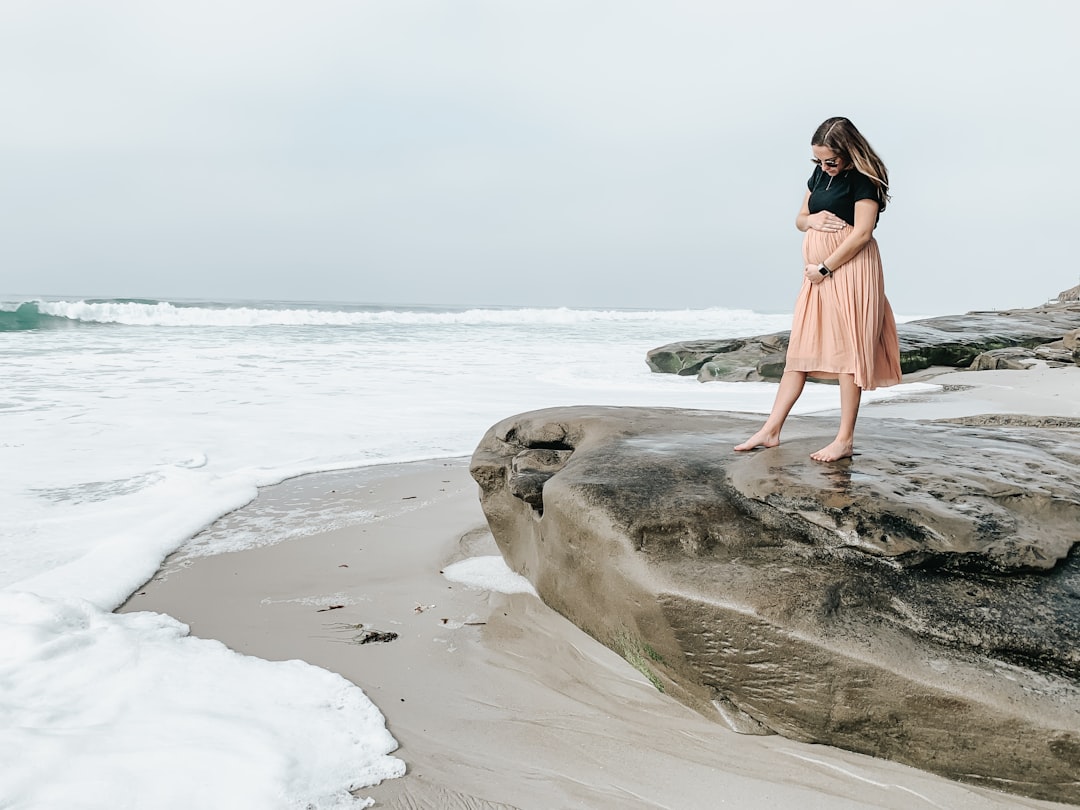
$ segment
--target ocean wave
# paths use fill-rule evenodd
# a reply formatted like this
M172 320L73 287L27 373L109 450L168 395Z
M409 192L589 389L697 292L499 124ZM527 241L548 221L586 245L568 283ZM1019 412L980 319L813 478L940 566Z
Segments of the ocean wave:
M577 325L595 323L699 322L713 317L726 323L744 320L749 323L763 317L754 311L718 308L675 310L644 310L549 308L513 308L427 309L332 306L321 307L280 305L252 306L217 304L179 304L167 301L117 300L48 301L42 300L0 303L0 331L15 331L103 324L162 327L353 326L378 325Z
M41 312L36 302L23 302L16 304L0 304L0 332L15 331L22 331L53 328L64 328L78 325L67 318L51 316Z

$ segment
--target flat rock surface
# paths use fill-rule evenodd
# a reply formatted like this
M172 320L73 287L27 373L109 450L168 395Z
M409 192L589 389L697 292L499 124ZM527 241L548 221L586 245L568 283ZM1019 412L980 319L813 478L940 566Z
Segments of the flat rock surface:
M507 419L489 430L471 460L489 525L510 566L530 579L546 602L633 663L657 685L695 708L746 733L774 733L885 757L956 778L1040 798L1080 803L1080 491L1080 435L1075 430L863 419L857 457L826 466L807 457L829 439L814 418L790 419L782 447L736 455L730 448L758 427L758 416L677 410L586 407L544 410Z

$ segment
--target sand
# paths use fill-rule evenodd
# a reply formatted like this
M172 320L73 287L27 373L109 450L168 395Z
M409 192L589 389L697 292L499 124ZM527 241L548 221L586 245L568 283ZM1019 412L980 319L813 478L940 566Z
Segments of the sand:
M236 650L271 660L299 658L339 673L359 685L383 712L409 770L404 777L361 790L383 808L633 809L762 808L1042 808L1065 807L966 786L901 765L823 746L800 744L782 738L739 735L695 713L656 690L626 662L528 594L506 595L449 582L439 571L456 560L498 553L486 526L465 459L447 459L301 477L263 490L253 503L223 521L304 524L306 515L339 515L339 526L260 548L195 558L177 554L121 610L163 611L189 624L193 635L218 639ZM863 415L914 418L956 417L984 412L1080 417L1080 367L1024 371L951 373L935 379L951 390L866 408ZM367 632L398 634L392 641L358 643Z

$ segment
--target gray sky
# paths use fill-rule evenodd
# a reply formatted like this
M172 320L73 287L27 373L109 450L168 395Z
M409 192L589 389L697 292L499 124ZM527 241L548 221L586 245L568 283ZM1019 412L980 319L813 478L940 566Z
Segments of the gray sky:
M800 239L793 223L811 169L809 135L829 115L848 115L891 169L893 201L878 227L890 297L898 313L927 314L1038 304L1080 280L1074 237L1077 215L1080 58L1070 1L968 2L691 2L687 0L477 0L349 2L254 0L4 0L0 14L0 294L318 300L393 303L742 308L789 312L801 280Z

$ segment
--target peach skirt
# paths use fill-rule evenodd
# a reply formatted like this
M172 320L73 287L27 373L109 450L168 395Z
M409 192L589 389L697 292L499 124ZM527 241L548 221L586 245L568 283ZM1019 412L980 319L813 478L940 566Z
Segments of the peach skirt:
M894 385L901 381L898 339L893 312L884 292L883 268L876 240L872 239L856 256L818 284L804 280L796 304L785 370L805 371L812 377L834 378L839 374L854 374L856 385L866 390ZM806 232L803 249L806 264L818 264L825 260L850 233L849 225L839 232L828 233L812 230Z

